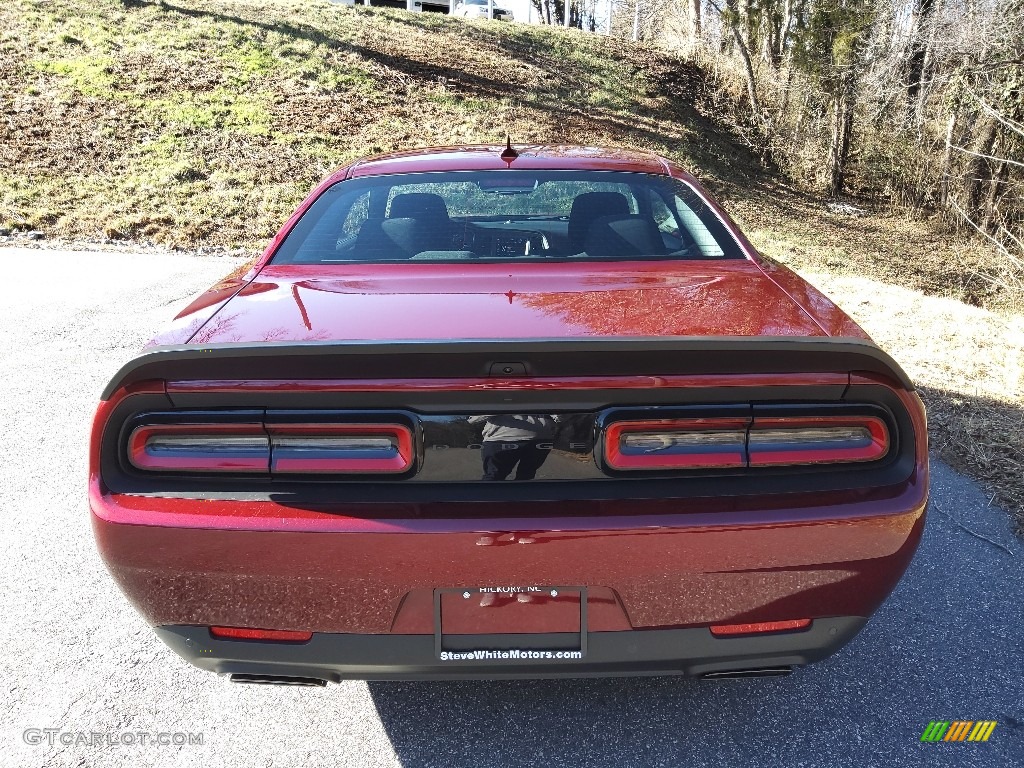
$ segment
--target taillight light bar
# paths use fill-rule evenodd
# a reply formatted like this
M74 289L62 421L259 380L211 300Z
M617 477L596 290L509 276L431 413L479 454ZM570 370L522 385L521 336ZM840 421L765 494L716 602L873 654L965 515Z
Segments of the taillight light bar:
M387 474L399 474L409 471L415 459L413 436L410 428L397 424L313 424L307 425L267 426L271 436L271 473Z
M734 418L690 419L626 421L612 423L606 428L605 447L605 460L610 467L617 470L653 470L679 468L717 468L746 466L745 443L747 419Z
M748 447L750 466L788 465L874 461L884 456L889 449L889 434L885 423L877 417L857 416L853 417L803 417L755 418L749 432Z
M703 468L735 468L871 462L882 458L889 452L890 438L887 424L880 417L865 415L823 416L773 416L636 420L613 422L604 427L604 461L610 469L620 471L649 471Z
M137 427L128 439L128 459L133 466L146 471L167 472L294 474L335 474L358 475L403 474L413 467L415 459L414 439L411 427L389 423L313 424L218 423L214 424L154 424Z
M270 457L270 443L262 423L233 423L229 424L166 424L140 426L133 431L129 439L128 452L130 462L139 469L155 471L210 472L268 472Z

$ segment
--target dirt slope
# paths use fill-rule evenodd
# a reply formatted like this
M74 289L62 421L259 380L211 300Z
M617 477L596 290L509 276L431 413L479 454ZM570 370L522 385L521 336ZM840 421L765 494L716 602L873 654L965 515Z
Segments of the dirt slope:
M15 0L0 7L0 109L0 226L42 229L53 235L148 239L181 246L205 244L259 248L311 186L333 168L357 156L413 146L502 141L508 131L517 142L610 144L650 148L722 177L757 165L722 126L702 116L694 90L706 81L691 65L668 64L652 53L604 37L511 24L471 23L439 16L335 5L319 0L287 2L147 2Z
M830 210L827 202L792 188L762 165L733 128L736 112L726 89L698 65L624 42L570 30L458 20L440 16L334 5L324 0L13 0L0 6L0 243L6 230L42 230L48 238L151 241L174 247L220 246L259 250L314 183L335 167L357 156L416 146L501 141L508 131L517 142L607 144L651 149L683 163L719 193L761 251L806 272L818 273L827 290L926 385L933 443L946 460L984 480L1000 501L1024 516L1024 433L1021 394L1021 292L994 253L923 221L908 221L859 200L856 215ZM950 301L939 311L919 293L888 294L896 285Z

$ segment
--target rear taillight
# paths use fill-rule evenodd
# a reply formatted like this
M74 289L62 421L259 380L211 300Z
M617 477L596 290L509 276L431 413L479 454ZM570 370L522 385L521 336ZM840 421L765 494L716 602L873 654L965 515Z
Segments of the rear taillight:
M787 465L874 461L887 454L889 443L888 429L879 417L849 417L807 417L755 418L749 432L748 449L750 466Z
M262 424L243 424L163 425L148 425L135 428L129 439L128 451L130 462L139 469L155 471L208 472L268 472L270 458L270 442Z
M287 642L301 643L309 641L312 637L312 632L286 630L260 629L233 627L210 626L209 630L212 637L219 639Z
M745 442L747 419L719 418L693 419L614 422L607 427L605 442L605 460L610 467L617 470L652 470L680 468L746 467Z
M267 426L271 436L271 473L387 474L399 474L407 472L414 464L414 446L412 432L407 426L396 424L319 424L307 425Z
M309 424L219 423L215 424L156 424L137 427L128 439L129 462L138 469L157 472L312 474L322 473L352 475L402 474L411 470L416 459L412 429L402 424Z
M707 468L735 468L871 462L885 457L890 449L889 429L881 418L869 415L817 416L758 416L751 418L735 417L620 421L607 424L604 431L604 461L609 469L619 471L661 470Z

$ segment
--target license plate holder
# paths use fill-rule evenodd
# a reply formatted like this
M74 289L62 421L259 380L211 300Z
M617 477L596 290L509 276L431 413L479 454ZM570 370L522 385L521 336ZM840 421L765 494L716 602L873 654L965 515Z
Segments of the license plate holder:
M447 652L524 650L528 651L579 652L579 658L585 657L587 648L587 587L578 585L546 585L517 587L463 587L434 589L434 634L435 656L441 660ZM505 628L510 622L515 624L515 630ZM536 657L522 656L526 661Z

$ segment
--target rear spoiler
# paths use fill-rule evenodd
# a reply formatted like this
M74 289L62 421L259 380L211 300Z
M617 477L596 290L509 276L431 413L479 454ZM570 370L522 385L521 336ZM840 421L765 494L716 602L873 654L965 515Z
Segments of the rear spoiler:
M869 372L897 380L908 391L915 386L898 364L872 342L857 338L805 337L685 337L598 337L563 339L495 339L231 343L155 347L124 365L101 394L105 401L118 389L145 380L250 380L454 378L722 374L826 373Z

